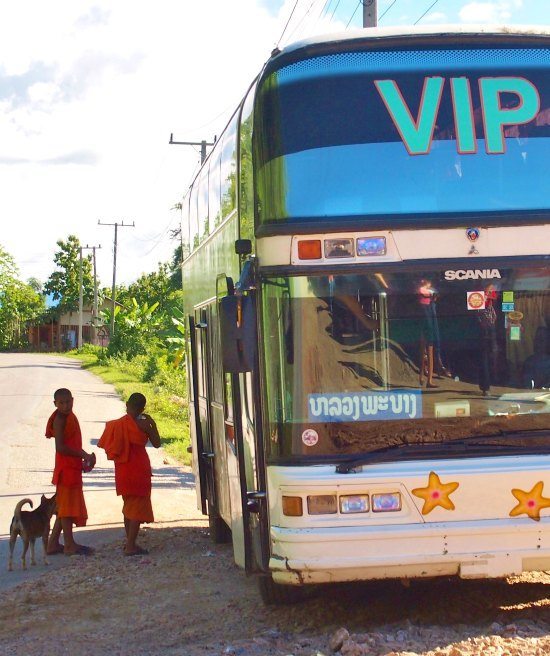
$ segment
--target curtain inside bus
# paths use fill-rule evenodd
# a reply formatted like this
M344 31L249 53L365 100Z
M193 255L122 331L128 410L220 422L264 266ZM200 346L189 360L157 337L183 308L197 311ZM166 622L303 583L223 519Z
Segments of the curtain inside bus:
M487 279L446 279L444 271L403 268L362 274L283 277L265 279L263 289L263 316L265 380L269 443L272 457L349 455L402 444L449 443L456 439L550 429L550 273L547 267L487 269Z
M260 86L255 115L255 166L259 224L329 220L391 215L397 219L417 215L438 218L443 214L461 212L541 211L550 208L548 185L550 177L550 90L549 85L550 49L483 49L341 53L310 58L287 66L271 74ZM486 79L494 79L510 90L499 94L497 109L479 90ZM487 130L498 116L511 123L502 125L503 153L498 152L499 127L490 142ZM531 112L522 118L516 112L527 99L512 90L517 83L530 96ZM424 133L426 152L412 143L413 137ZM429 95L427 84L437 85L441 96ZM460 125L463 140L458 144L457 133ZM392 111L402 117L392 118Z

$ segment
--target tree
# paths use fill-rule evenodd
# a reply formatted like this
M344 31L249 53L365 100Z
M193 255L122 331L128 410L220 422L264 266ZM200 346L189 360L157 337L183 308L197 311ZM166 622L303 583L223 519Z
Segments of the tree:
M109 355L122 355L132 360L135 356L152 352L157 344L160 325L158 313L159 302L155 302L150 305L147 301L140 304L135 298L131 298L127 307L117 306L115 310L115 332L109 343L108 350ZM110 323L111 317L111 309L106 309L101 313L106 323Z
M161 328L166 329L171 327L172 308L182 306L182 290L173 279L171 266L167 263L159 263L157 271L140 276L135 282L129 285L126 291L122 291L116 298L124 306L131 307L134 298L139 305L158 303L156 314Z
M66 241L60 240L56 242L59 249L55 254L54 261L59 270L53 272L44 286L44 292L52 295L53 300L59 301L58 308L59 312L78 310L79 300L79 275L80 241L75 235L69 235ZM91 256L84 256L82 261L83 283L83 301L90 304L93 298L94 286L92 271Z
M21 346L26 342L25 323L30 320L36 319L45 309L44 297L31 286L20 280L17 268L12 257L0 245L0 348L16 348Z

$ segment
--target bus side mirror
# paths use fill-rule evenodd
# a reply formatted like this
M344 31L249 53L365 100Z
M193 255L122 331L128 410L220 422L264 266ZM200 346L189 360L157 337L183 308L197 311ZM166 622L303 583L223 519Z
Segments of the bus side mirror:
M235 374L253 371L256 357L257 342L256 337L256 311L253 296L230 295L222 298L219 305L219 315L223 368L225 372Z

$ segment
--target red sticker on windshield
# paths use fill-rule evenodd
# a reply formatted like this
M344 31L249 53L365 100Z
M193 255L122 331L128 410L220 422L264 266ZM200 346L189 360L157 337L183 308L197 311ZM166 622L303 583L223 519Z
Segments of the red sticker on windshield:
M485 291L472 291L467 293L467 306L468 310L479 310L485 308Z

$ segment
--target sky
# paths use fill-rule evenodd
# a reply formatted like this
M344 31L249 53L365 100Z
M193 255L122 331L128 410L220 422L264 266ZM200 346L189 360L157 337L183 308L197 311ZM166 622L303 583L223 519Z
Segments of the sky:
M128 284L170 258L176 245L169 232L178 226L181 215L177 209L200 163L199 147L168 144L171 133L175 141L212 141L220 132L275 46L280 47L309 36L361 27L362 14L359 0L160 0L154 3L141 0L90 1L86 0L21 0L0 5L0 245L15 258L22 280L33 276L44 282L53 270L56 241L75 233L83 245L102 245L97 252L99 277L103 286L111 286L114 229L101 223L136 223L118 230L117 282ZM550 24L550 0L377 0L381 26L443 23Z

